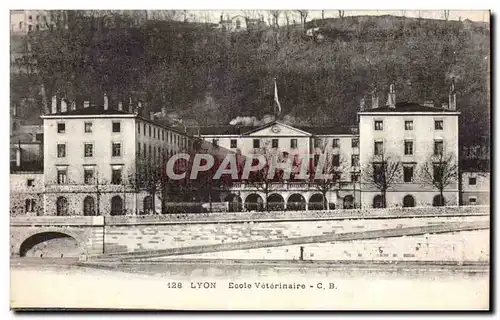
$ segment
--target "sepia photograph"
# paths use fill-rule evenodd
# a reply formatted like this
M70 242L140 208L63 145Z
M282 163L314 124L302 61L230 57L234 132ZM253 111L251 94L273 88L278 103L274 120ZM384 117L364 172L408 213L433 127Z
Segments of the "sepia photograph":
M94 10L10 9L10 159L9 190L10 310L321 310L344 311L371 310L490 310L490 211L491 83L490 10L315 10L297 9L267 10L158 10Z

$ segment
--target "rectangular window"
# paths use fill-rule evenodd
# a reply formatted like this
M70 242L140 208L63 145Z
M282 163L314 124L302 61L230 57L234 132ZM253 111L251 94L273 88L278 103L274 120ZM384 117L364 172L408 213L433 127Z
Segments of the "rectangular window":
M382 155L383 153L383 142L381 141L375 141L374 146L374 154L377 155Z
M469 177L469 185L476 185L477 181L476 177Z
M317 148L321 147L321 139L317 138L314 140L314 147Z
M336 167L340 166L340 157L337 153L336 155L332 155L332 166Z
M317 167L319 162L320 156L319 154L315 154L314 157L314 166Z
M351 155L351 166L354 167L359 167L359 155Z
M120 157L121 155L121 143L112 143L112 157Z
M381 120L375 120L374 124L375 130L379 131L383 130L383 121Z
M150 161L152 157L152 149L150 144L148 147L149 153L148 151L149 157Z
M279 146L279 140L277 139L272 139L272 148L278 148Z
M413 141L404 141L404 154L407 155L413 155Z
M91 144L86 144L88 143L84 144L84 156L87 157L93 157L93 145Z
M214 147L218 147L218 139L212 139L212 143Z
M121 131L121 126L120 122L113 122L112 125L112 132L116 133Z
M171 144L172 140L172 132L169 132L169 140L168 140Z
M137 155L140 156L141 152L141 145L138 141L137 146Z
M405 121L405 130L413 130L413 122L412 120L409 120Z
M404 177L404 181L405 183L409 183L413 182L413 178L414 170L413 166L404 166L403 169Z
M66 184L67 182L67 169L57 169L57 184Z
M57 126L57 132L60 133L65 133L65 123L58 123Z
M472 205L476 205L477 203L477 198L475 197L470 197L469 200L469 204Z
M253 139L253 148L260 148L260 140L258 139Z
M340 146L340 140L338 139L333 139L332 142L332 148L339 148Z
M291 147L292 149L296 149L298 146L298 140L296 139L291 139Z
M166 140L165 139L165 130L162 130L162 141Z
M377 183L382 183L383 180L385 175L384 168L384 167L382 164L378 163L373 163L373 181L375 181Z
M137 133L140 134L141 130L140 129L140 125L141 124L137 123Z
M85 125L85 133L92 133L92 128L93 130L92 123L90 122L85 122L84 127Z
M237 140L235 139L231 139L230 142L230 147L233 148L237 148Z
M34 185L34 179L28 179L27 182L27 186L29 187L33 187Z
M357 173L351 173L351 181L354 182L358 182L359 180L359 174Z
M443 120L435 120L435 130L443 130Z
M143 146L144 146L143 158L144 157L148 156L147 155L147 147L145 142Z
M26 212L33 212L35 211L36 201L35 199L27 199L26 198L25 207Z
M36 134L36 141L43 142L43 140L44 134L42 133L38 134Z
M66 157L66 145L64 144L57 144L57 156L58 158L62 158Z
M442 155L444 150L444 145L443 141L439 140L440 141L434 141L434 155Z
M94 182L94 169L84 169L84 183L87 184L93 184Z
M122 183L122 170L120 169L112 169L112 179L111 183L117 185Z
M150 138L152 134L151 131L151 126L148 125L148 134Z
M146 124L144 124L143 127L143 134L146 135Z
M356 148L359 147L359 137L355 137L353 138L352 139L352 144L351 142L352 148Z
M436 165L433 165L433 176L434 182L440 182L442 179L442 166L438 164L434 164Z

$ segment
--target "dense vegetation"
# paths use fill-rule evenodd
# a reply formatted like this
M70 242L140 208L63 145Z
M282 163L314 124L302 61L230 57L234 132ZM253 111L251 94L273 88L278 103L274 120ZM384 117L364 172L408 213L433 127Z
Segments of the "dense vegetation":
M378 17L349 17L310 21L305 25L278 25L250 32L227 33L207 24L170 21L149 21L133 27L124 16L90 17L70 12L67 26L29 34L27 38L31 47L32 61L36 61L36 72L11 73L11 89L13 102L27 95L35 96L40 113L54 92L77 100L79 105L88 98L101 104L103 92L107 92L113 105L119 100L142 99L153 112L165 107L185 119L203 125L226 124L238 115L261 117L272 112L272 79L276 76L283 113L298 122L312 125L355 124L360 98L367 97L376 87L384 104L389 83L396 83L397 101L417 101L432 100L437 105L447 102L450 80L455 77L457 92L457 104L461 112L461 134L470 139L489 134L489 69L490 59L489 26L468 21L447 21L386 16ZM305 30L317 27L321 28L312 35L306 35Z

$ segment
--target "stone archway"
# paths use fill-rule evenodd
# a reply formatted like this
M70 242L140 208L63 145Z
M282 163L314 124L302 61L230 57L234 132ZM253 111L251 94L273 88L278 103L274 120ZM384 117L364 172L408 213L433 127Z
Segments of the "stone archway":
M285 203L283 197L279 194L275 193L268 196L268 210L271 211L283 211L285 208Z
M311 196L309 200L309 204L308 206L309 210L326 210L326 208L324 208L324 199L322 194L318 193L316 193Z
M306 210L306 202L305 197L300 194L296 193L289 196L287 203L287 210L292 210L301 211Z
M245 200L245 209L249 211L263 211L264 209L263 200L261 196L257 194L253 193L253 194L248 195Z
M439 194L435 196L434 195L433 202L433 206L444 206L445 204L445 198Z
M382 195L376 195L373 199L373 208L384 208L384 203Z
M78 257L81 253L81 249L80 244L76 238L63 232L51 231L47 231L34 234L25 239L21 244L19 248L19 257L37 257L41 258L46 257L58 258L71 257Z
M353 209L354 207L354 197L352 195L348 195L344 197L343 202L343 208L346 209Z
M415 200L413 196L411 195L406 195L403 199L403 207L415 207Z

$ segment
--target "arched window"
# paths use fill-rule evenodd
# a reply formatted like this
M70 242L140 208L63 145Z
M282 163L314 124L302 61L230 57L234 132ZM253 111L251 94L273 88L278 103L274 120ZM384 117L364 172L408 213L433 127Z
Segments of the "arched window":
M152 197L150 196L146 196L143 200L143 208L144 214L152 214L153 212L153 204Z
M280 211L284 210L284 200L282 196L278 194L270 194L268 198L268 210L273 211Z
M93 197L89 196L87 196L84 200L83 204L84 216L94 216L95 214L95 202Z
M288 198L287 209L288 210L293 210L302 211L306 209L306 202L304 197L300 194L296 193L297 194L293 194Z
M344 197L343 202L343 208L346 209L353 209L354 207L354 199L352 195L348 195Z
M310 197L309 204L308 206L309 210L324 210L328 208L325 208L324 199L322 194L316 193L318 194L315 194Z
M444 206L445 204L445 199L444 197L440 195L436 195L435 197L434 195L433 202L433 206Z
M415 202L414 197L410 195L406 195L403 199L403 207L413 207L415 206Z
M68 214L68 202L66 198L62 196L61 196L57 198L56 205L56 215L59 216L67 216Z
M111 215L122 215L124 214L123 209L123 202L120 196L114 196L111 200Z
M382 195L376 195L373 199L373 208L385 208L384 203Z
M263 204L263 200L261 196L257 194L249 194L245 200L245 209L248 211L262 211L264 208Z

